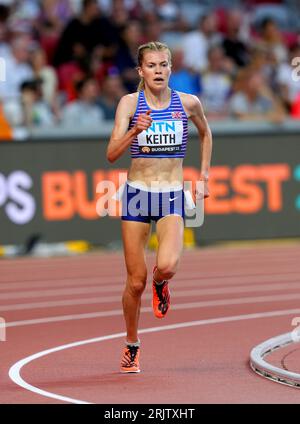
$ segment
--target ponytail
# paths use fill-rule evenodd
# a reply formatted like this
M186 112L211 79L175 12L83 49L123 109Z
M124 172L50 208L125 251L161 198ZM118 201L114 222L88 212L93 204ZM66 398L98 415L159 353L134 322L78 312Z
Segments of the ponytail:
M144 90L145 87L144 78L141 78L137 88L138 93L139 92L143 90Z

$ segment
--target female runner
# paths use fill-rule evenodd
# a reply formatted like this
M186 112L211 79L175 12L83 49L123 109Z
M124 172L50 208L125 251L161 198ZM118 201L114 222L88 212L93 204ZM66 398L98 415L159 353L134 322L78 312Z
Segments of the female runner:
M187 141L187 128L188 118L192 120L198 131L201 145L200 178L204 183L204 193L195 193L196 197L209 197L208 180L212 148L212 136L200 102L196 96L171 90L168 86L171 69L171 54L167 45L157 42L151 42L138 47L138 72L141 79L137 92L123 96L117 108L114 126L107 150L107 160L114 163L130 146L132 160L122 198L122 235L127 273L127 279L122 301L127 331L127 337L121 363L121 373L140 373L139 357L140 353L140 341L138 337L138 325L141 303L141 297L146 285L147 277L147 269L145 259L145 249L150 231L151 220L155 220L158 243L156 264L153 270L153 297L152 304L154 315L158 318L163 318L169 309L170 301L169 281L176 273L183 246L184 214L183 165Z

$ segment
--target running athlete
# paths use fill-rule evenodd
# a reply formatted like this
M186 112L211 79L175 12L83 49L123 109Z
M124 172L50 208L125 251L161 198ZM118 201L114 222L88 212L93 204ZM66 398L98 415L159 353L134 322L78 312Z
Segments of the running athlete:
M183 160L186 151L188 118L192 120L198 131L201 144L200 174L204 187L204 193L195 193L196 198L209 197L208 184L212 147L212 136L200 102L196 96L171 90L168 86L171 69L171 54L167 45L157 42L151 42L138 47L138 72L141 80L138 88L138 92L126 95L120 100L116 113L114 128L107 149L107 160L114 163L130 146L132 160L122 196L122 235L127 275L126 284L122 299L124 316L127 330L127 337L121 363L121 373L135 373L140 372L139 358L140 354L140 341L138 337L138 325L141 303L141 297L146 285L147 277L147 269L145 259L145 247L150 233L151 221L155 220L158 243L158 247L152 282L153 297L152 304L154 315L158 318L165 317L170 305L169 282L176 273L183 246L184 215Z

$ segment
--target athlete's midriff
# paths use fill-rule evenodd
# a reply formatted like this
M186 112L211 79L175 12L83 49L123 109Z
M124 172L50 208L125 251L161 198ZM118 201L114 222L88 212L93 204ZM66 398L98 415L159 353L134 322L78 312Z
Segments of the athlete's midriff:
M175 185L182 184L183 178L183 170L182 166L183 160L182 158L133 158L130 167L128 174L128 180L133 181L139 181L144 183L150 187L153 182L157 182L161 183L161 187L169 185Z

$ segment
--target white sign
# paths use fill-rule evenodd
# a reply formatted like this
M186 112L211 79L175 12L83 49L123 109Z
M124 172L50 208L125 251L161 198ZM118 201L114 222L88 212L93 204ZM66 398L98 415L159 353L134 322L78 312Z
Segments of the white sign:
M297 82L300 81L300 57L294 57L292 61L292 66L296 68L292 70L292 77L293 81Z
M33 184L31 177L24 171L19 170L13 172L7 177L0 173L0 208L3 206L7 216L14 224L23 225L29 223L35 215L36 207L35 198L27 191L32 188Z

